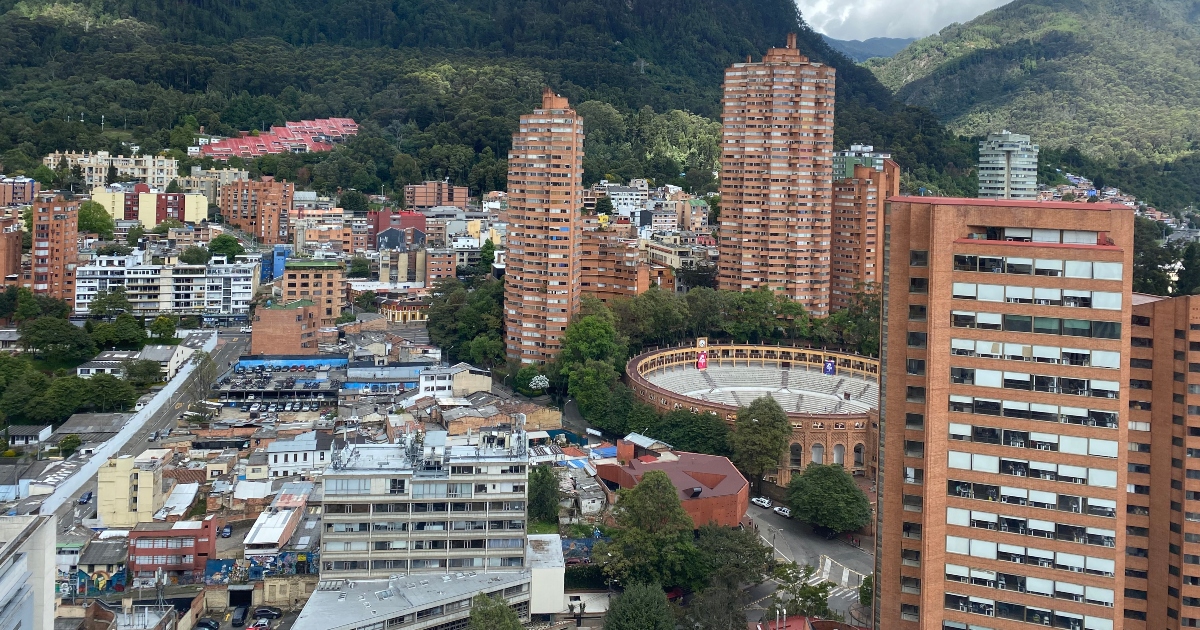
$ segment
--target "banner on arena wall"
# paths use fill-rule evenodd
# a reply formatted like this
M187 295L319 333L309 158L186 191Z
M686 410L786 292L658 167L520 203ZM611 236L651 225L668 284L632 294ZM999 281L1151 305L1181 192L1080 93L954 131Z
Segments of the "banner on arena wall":
M836 375L836 359L826 359L824 363L824 367L823 372L826 375Z
M699 370L703 370L707 368L708 360L707 351L702 350L698 352L697 357L696 368Z

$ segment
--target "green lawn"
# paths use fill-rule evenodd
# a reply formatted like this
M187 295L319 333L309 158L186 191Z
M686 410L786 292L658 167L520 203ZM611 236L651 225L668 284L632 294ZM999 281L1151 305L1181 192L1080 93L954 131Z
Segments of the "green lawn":
M532 521L529 523L528 534L557 534L559 529L557 524L549 523L538 521Z

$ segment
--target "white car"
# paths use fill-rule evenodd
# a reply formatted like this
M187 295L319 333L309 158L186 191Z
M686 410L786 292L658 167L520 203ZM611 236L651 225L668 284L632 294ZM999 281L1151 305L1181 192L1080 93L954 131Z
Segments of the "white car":
M785 518L791 518L791 510L787 507L782 506L778 506L773 509L775 513Z
M754 504L765 509L771 508L773 504L769 498L763 497L756 497L750 500Z
M248 326L245 326L240 328L240 333L252 333L252 327Z

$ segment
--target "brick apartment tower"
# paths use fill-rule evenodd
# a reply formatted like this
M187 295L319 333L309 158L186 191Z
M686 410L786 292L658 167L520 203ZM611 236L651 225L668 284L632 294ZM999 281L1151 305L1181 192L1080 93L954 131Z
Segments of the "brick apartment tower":
M10 284L19 286L22 269L22 249L23 221L20 216L6 216L0 218L0 278L6 285Z
M858 286L877 283L881 280L883 208L884 200L899 194L899 166L890 159L884 161L882 170L860 165L853 166L853 177L833 181L833 223L831 239L832 276L831 299L832 309L836 311L848 307L851 297Z
M1171 298L1133 294L1130 361L1127 531L1123 627L1132 630L1155 628L1200 628L1200 295Z
M1146 562L1127 556L1127 524L1135 523L1127 511L1127 464L1132 461L1128 423L1133 237L1133 211L1123 206L997 200L893 197L886 205L882 369L874 627L888 630L1046 627L1100 630L1129 627L1122 611L1129 606L1126 569Z
M830 308L831 191L834 121L835 69L809 60L796 49L796 34L789 34L786 49L772 48L761 62L736 63L725 72L720 193L718 288L737 291L769 287L781 295L800 301L811 314L827 315Z
M464 186L456 186L446 181L426 181L420 184L412 184L404 186L405 208L411 211L419 211L441 206L452 206L466 210L468 199L468 188Z
M66 199L62 195L51 192L39 193L33 205L32 263L31 267L32 291L37 294L63 300L73 308L75 293L75 272L79 262L78 249L78 221L79 201Z
M291 228L290 222L293 198L295 190L294 184L277 181L265 176L262 181L238 181L222 185L219 194L219 205L221 213L228 223L255 238L263 245L290 244Z
M509 358L524 363L543 363L556 355L569 320L578 308L580 297L579 232L582 226L580 211L583 201L583 119L570 108L567 99L545 88L541 108L521 117L518 133L514 134L508 164L508 207L501 216L509 225L506 243L505 308L507 353Z

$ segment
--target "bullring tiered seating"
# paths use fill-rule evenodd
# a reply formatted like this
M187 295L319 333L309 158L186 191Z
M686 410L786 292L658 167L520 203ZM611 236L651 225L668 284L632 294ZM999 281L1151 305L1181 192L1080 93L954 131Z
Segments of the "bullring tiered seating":
M877 383L847 375L829 376L820 371L820 366L794 366L788 370L769 365L712 365L702 372L689 365L658 370L645 375L648 381L663 388L702 400L737 406L745 406L764 395L771 395L785 411L816 414L859 413L878 406L879 389Z

